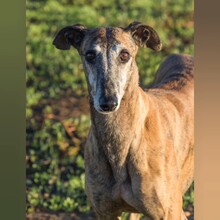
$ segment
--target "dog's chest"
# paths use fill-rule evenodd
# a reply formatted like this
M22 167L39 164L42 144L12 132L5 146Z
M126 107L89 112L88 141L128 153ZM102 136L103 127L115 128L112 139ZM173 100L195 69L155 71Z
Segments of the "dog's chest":
M93 204L98 210L102 210L104 207L103 203L108 203L108 211L110 210L114 213L115 207L120 208L124 211L136 211L132 206L127 203L125 199L132 195L131 184L131 180L128 174L126 166L123 166L118 169L113 171L111 165L106 161L100 159L99 161L97 160L94 161L92 166L87 164L86 168L87 172L86 179L86 187L88 191L89 196Z

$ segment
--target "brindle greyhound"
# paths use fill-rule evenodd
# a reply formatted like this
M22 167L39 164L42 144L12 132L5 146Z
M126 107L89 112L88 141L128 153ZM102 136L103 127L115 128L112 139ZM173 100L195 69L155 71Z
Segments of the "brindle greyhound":
M68 50L72 46L76 48L81 56L88 85L92 123L85 150L86 188L87 194L99 220L113 220L120 219L120 215L124 211L144 214L146 219L157 220L182 220L186 218L182 210L182 197L192 182L193 178L193 151L194 138L193 131L193 57L186 55L170 55L159 69L154 86L144 92L138 85L139 79L138 70L135 59L139 47L148 47L156 51L160 50L162 45L158 35L154 29L138 22L134 22L125 28L113 27L90 29L78 24L66 27L59 31L52 43L59 49Z

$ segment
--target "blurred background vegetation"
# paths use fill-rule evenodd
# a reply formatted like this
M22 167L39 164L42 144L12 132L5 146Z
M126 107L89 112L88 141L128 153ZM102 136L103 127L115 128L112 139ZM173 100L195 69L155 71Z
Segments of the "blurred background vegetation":
M147 49L140 49L137 59L140 75L140 84L145 87L153 81L156 70L161 62L170 53L184 53L193 54L194 50L193 39L194 30L193 23L193 0L110 0L106 1L100 0L27 0L27 44L26 48L27 72L27 108L26 112L27 124L27 154L26 158L27 164L27 213L43 210L86 213L91 211L84 192L84 183L85 177L84 173L83 148L90 124L90 119L87 100L87 92L86 81L82 69L80 58L75 50L61 51L54 48L52 42L56 32L65 26L78 23L91 27L106 26L120 26L125 27L133 21L140 21L151 26L156 29L163 42L163 49L159 54ZM184 198L184 207L193 206L194 196L193 185Z

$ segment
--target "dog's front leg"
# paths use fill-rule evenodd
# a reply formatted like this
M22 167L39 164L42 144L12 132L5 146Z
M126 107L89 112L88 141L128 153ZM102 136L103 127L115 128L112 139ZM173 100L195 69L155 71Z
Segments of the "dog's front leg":
M140 220L140 214L138 213L130 213L127 219L128 220Z
M182 219L180 220L187 220L187 218L183 210L182 213Z

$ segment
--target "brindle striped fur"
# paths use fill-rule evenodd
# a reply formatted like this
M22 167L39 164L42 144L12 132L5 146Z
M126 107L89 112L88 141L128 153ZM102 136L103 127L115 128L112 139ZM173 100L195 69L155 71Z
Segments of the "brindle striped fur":
M138 86L139 77L135 57L139 46L146 46L158 51L162 46L158 36L154 30L148 26L135 22L126 28L113 28L87 29L81 25L67 27L59 32L54 41L55 46L60 49L67 49L72 45L77 48L82 57L91 101L90 105L92 124L85 149L86 192L99 220L113 220L120 219L120 215L124 211L144 214L146 219L153 220L182 220L186 218L182 210L182 197L192 182L193 178L194 152L193 147L194 143L193 92L193 58L188 55L171 55L163 62L158 71L154 85L145 91ZM99 86L101 96L107 94L117 96L120 102L118 108L114 111L103 114L97 110L94 101ZM124 72L125 67L116 61L119 52L112 52L115 45L128 50L132 54ZM83 54L93 46L101 52L96 64L92 67L87 64ZM139 215L133 214L129 219L139 219ZM126 83L120 85L120 77L124 77ZM123 86L122 91L117 87ZM94 85L90 85L93 80Z

